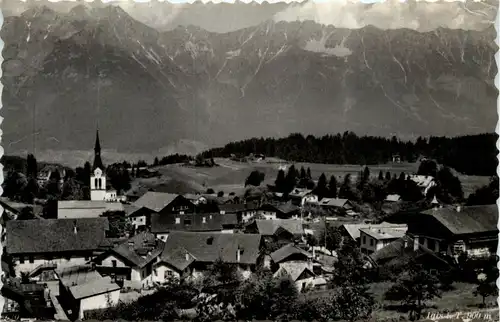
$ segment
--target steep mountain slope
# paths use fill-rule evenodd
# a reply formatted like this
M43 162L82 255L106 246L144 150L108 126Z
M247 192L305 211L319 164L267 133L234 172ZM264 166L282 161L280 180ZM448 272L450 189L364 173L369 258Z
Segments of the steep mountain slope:
M216 145L252 136L274 136L297 132L316 134L352 130L358 133L385 136L394 134L406 138L421 135L452 135L493 131L497 118L495 109L497 92L493 82L497 69L493 56L497 48L494 43L495 31L493 27L480 31L440 29L424 33L407 29L381 30L371 26L356 30L340 29L311 22L265 22L257 26L223 34L210 32L194 26L181 27L162 33L136 21L118 7L95 9L77 6L67 14L57 13L45 7L30 9L18 17L7 17L0 34L5 43L4 58L3 131L8 153L32 147L31 134L36 131L36 149L90 149L98 117L103 140L106 146L129 152L152 152L185 139Z

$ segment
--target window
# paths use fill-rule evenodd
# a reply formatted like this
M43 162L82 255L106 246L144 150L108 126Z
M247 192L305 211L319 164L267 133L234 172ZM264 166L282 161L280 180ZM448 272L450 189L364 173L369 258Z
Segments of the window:
M372 239L370 239L370 246L373 246L374 244L374 240Z
M164 274L164 279L171 279L173 277L173 273L172 271L167 269Z
M366 236L363 236L363 242L362 240L363 244L366 244Z
M95 178L94 183L94 188L97 189L98 187L98 180L99 179Z
M180 218L176 218L175 222L176 224L180 224Z
M112 265L113 267L117 267L117 261L116 260L112 260Z

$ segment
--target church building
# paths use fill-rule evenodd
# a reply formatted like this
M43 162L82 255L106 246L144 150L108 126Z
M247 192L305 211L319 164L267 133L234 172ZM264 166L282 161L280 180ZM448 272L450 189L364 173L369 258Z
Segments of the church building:
M122 198L118 198L116 190L112 189L108 189L106 178L106 174L104 165L101 158L101 149L98 130L97 129L94 151L94 159L90 181L91 199L93 201L101 201L118 202Z

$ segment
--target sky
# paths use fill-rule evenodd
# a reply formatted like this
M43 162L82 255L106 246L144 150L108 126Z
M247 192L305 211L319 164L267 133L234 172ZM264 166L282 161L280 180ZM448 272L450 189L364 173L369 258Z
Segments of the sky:
M140 0L136 2L130 1L112 1L112 5L119 5L134 18L150 26L160 30L169 30L181 25L195 25L214 32L227 32L255 25L267 20L281 21L312 20L322 24L343 28L357 29L369 25L384 29L407 28L422 31L434 30L438 27L481 30L494 23L497 11L498 1L491 0L477 1L435 1L431 2L423 1L405 1L397 0L379 1L375 0L371 1L333 0L322 0L298 2L288 5L282 2L270 5L278 0L270 0L264 7L255 3L243 4L249 0L241 1L239 6L225 4L217 6L213 4L204 5L199 2L195 6L184 3L194 1L172 0L171 3L157 1L151 2ZM23 2L19 0L2 0L2 9L5 16L20 14L34 3L42 3L42 1L32 0ZM57 10L67 11L76 4L84 2L68 1L64 3L43 1L46 5ZM230 2L218 0L213 2ZM91 4L96 7L96 2ZM105 1L107 5L111 1ZM245 15L240 14L243 10Z

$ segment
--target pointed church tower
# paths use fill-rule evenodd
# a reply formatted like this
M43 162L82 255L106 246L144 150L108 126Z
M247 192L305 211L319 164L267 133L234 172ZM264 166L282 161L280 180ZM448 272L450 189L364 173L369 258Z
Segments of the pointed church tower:
M94 150L95 155L94 156L93 171L91 174L90 180L91 200L94 201L101 200L105 200L106 196L106 178L104 170L104 166L102 162L101 155L101 150L98 129L96 133L96 138Z
M99 130L97 130L96 133L96 138L94 150L94 157L93 170L99 168L104 171L104 166L102 162L101 155L101 150L99 136Z

